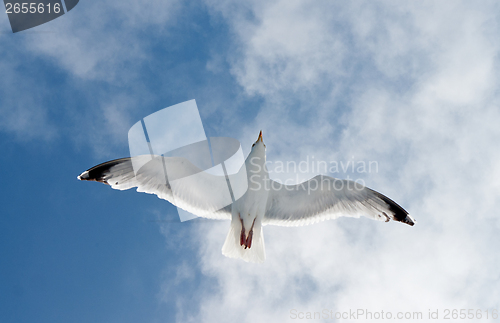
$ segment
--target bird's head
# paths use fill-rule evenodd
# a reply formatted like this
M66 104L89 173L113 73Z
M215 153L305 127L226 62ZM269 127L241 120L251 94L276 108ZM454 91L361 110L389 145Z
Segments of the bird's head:
M262 135L262 131L260 131L259 136L257 140L252 146L252 151L253 151L257 149L263 149L265 151L266 146L263 141Z
M260 131L259 136L256 142L252 146L251 151L246 160L247 168L247 175L250 171L250 173L257 174L261 174L262 172L267 173L265 165L266 159L266 147L263 141L262 136L262 131Z

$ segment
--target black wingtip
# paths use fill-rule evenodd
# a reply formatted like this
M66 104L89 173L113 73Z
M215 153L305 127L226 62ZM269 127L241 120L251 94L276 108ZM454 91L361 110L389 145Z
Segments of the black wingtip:
M411 226L415 226L413 225L417 222L410 216L408 212L395 202L386 196L377 192L374 191L377 196L378 197L385 202L389 206L389 210L394 214L394 216L393 220L400 222L405 223Z
M112 160L98 165L91 168L77 176L77 179L81 180L102 182L103 183L108 184L105 178L106 174L108 174L111 167L121 163L130 158L122 158L120 159Z
M89 180L89 173L90 172L86 171L82 173L78 176L77 177L78 180Z
M402 221L401 222L405 223L411 226L413 226L418 222L414 219L408 214L406 218Z

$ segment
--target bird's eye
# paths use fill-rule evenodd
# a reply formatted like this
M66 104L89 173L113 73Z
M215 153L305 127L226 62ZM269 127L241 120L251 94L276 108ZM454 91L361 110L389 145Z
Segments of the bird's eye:
M253 148L255 146L255 142L252 146Z

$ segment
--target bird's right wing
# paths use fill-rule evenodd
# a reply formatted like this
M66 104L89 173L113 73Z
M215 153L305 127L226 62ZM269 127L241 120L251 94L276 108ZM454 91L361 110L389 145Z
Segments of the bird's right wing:
M297 185L284 185L271 180L270 190L263 224L286 226L299 226L306 225L343 216L357 217L363 215L373 219L387 221L392 220L402 222L413 226L416 222L403 208L386 196L352 181L338 179L322 175L318 175L310 180Z
M106 162L91 168L80 175L77 179L100 182L110 185L113 189L124 190L137 187L137 191L156 195L189 212L197 216L214 219L231 219L231 205L220 199L230 197L229 192L225 195L228 190L226 181L224 177L211 174L198 168L185 158L179 157L170 157L143 155L139 156L118 159ZM133 170L138 165L142 166L137 171Z

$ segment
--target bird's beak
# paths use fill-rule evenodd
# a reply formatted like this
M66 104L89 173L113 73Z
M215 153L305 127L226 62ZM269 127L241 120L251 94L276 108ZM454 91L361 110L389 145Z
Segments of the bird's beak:
M263 142L262 133L262 131L260 131L259 136L257 140L258 141L259 141Z
M252 148L260 141L263 145L265 148L266 146L263 141L262 135L262 131L260 131L259 136L257 140L252 146Z

